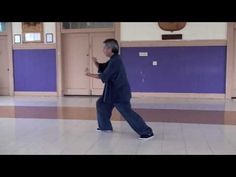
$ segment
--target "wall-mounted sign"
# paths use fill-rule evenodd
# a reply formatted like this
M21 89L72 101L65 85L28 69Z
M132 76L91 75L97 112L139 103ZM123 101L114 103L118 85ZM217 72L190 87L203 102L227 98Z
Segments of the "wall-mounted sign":
M183 29L186 25L186 22L158 22L158 25L162 30L167 31L173 32L175 31L179 31ZM182 34L164 34L163 36L162 34L162 39L165 40L181 39L182 39Z
M41 22L22 22L22 30L23 38L23 42L43 42L43 23Z
M21 42L21 35L19 34L15 34L14 37L14 43L16 44L20 44Z
M53 33L46 33L46 43L53 43Z

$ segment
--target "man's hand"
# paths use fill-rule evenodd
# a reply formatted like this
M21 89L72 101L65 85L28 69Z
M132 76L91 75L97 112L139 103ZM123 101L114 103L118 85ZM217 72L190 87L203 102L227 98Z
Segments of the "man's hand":
M86 68L85 71L85 75L93 78L99 79L99 78L98 74L94 74L90 73L88 68Z
M94 63L98 63L97 58L96 57L92 57L92 59Z
M92 57L92 59L94 63L96 66L97 68L99 64L96 57Z

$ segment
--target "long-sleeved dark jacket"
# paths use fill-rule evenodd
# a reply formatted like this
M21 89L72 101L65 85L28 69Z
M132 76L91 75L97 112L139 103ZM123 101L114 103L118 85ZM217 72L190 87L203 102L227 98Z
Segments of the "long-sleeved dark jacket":
M115 54L105 63L100 63L98 67L99 78L101 79L104 84L105 82L105 84L102 97L103 97L103 101L106 103L112 103L129 102L131 97L131 92L130 85L129 85L125 69L121 58L119 54Z

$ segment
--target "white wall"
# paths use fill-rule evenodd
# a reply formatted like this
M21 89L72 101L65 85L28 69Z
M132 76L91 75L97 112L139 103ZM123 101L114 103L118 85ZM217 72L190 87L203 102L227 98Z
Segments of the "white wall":
M183 40L215 40L213 39L220 40L226 40L227 28L227 23L223 22L188 22L184 29L180 31L173 32L173 34L177 34L179 33L183 34ZM161 35L164 34L170 34L171 32L161 30L158 25L157 22L122 22L121 25L121 41L140 41L145 40L143 41L161 40Z
M22 34L22 29L21 22L13 22L12 25L12 31L14 37L14 34Z
M179 33L183 34L183 40L226 40L227 32L227 23L225 22L188 22L186 26L183 30L174 32L172 33L175 34ZM146 41L161 40L161 35L164 34L170 34L171 32L164 31L160 29L157 23L158 22L121 22L121 41ZM44 22L44 39L45 37L45 33L53 33L54 43L56 42L56 23L54 22ZM22 31L21 22L13 22L12 24L13 36L14 38L14 34L22 34ZM43 41L46 43L46 40Z
M53 40L55 44L56 41L56 23L54 22L44 22L44 43L46 43L46 33L53 33ZM22 36L22 23L20 22L13 22L12 24L13 42L14 40L14 34L21 34Z

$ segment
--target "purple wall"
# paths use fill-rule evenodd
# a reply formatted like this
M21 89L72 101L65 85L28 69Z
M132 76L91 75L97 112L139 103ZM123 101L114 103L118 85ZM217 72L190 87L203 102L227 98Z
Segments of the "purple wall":
M13 51L14 73L14 83L15 91L56 91L56 50L54 49L33 49L27 50L29 49L25 50L15 50Z
M225 93L225 84L226 62L226 46L197 46L191 47L126 47L121 49L121 53L127 72L132 91L137 92L161 92L184 93ZM148 57L140 57L138 52L148 52ZM158 66L152 66L152 62L153 60L157 61Z
M226 54L226 46L194 46L192 47L126 47L121 49L121 53L127 72L132 91L137 92L160 92L183 93L225 93ZM56 53L55 49L35 49L31 50L13 50L14 73L15 91L56 91ZM138 52L148 52L148 57L140 57ZM157 61L158 66L152 66L152 61Z

